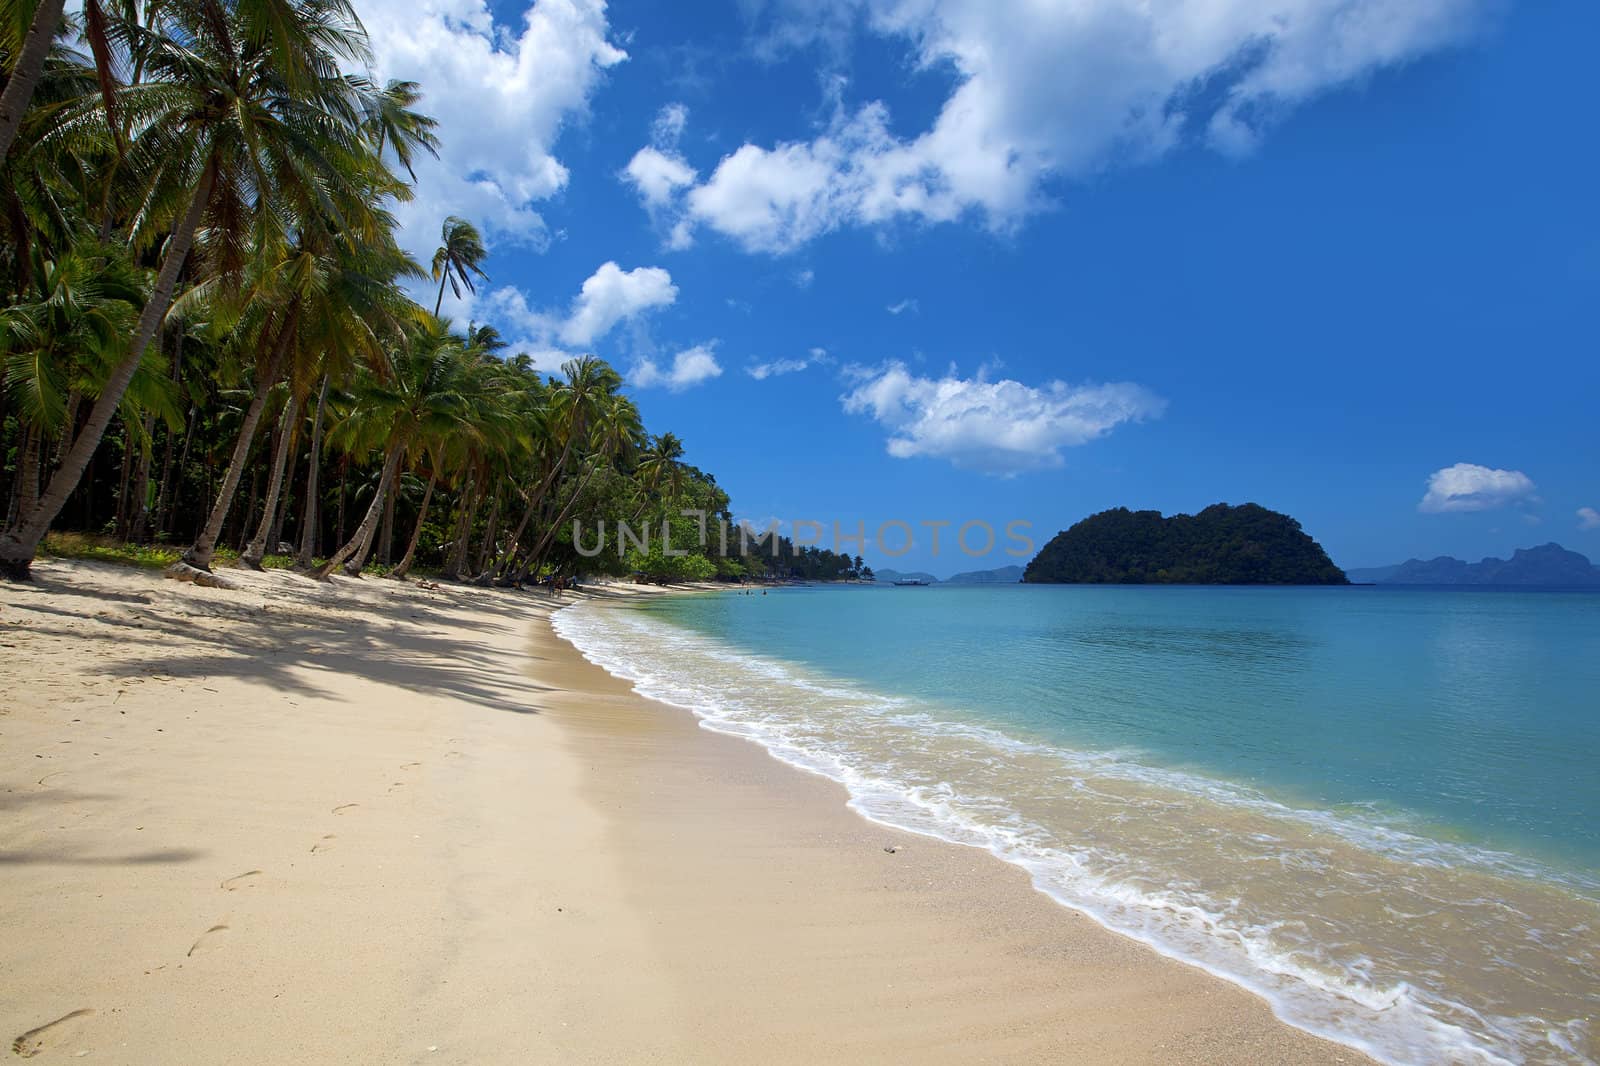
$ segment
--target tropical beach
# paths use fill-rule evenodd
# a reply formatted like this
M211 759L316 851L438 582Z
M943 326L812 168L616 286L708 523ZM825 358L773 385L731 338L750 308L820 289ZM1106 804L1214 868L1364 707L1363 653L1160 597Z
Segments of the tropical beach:
M543 596L344 582L334 590L291 574L240 575L241 589L222 594L103 564L42 562L31 585L0 585L0 631L10 692L0 724L4 954L0 990L6 1038L42 1061L326 1061L737 1062L1046 1060L1352 1063L1362 1056L1277 1022L1264 1000L1107 931L1034 891L1025 875L979 851L875 825L846 810L839 786L781 764L750 743L701 731L687 712L642 699L551 634ZM594 602L638 593L604 586Z
M1595 497L1597 142L1578 136L1600 6L1457 0L718 0L682 6L631 0L7 0L0 15L0 1057L123 1062L1596 1064L1600 1051L1600 498Z

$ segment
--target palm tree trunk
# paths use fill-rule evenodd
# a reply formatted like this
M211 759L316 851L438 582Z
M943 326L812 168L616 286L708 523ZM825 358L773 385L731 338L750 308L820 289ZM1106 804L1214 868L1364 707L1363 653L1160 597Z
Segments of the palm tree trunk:
M269 395L276 382L279 367L286 353L293 334L293 311L282 324L265 368L258 379L255 394L242 422L229 465L205 526L194 543L168 571L174 576L181 576L186 568L209 572L216 545L233 503Z
M165 435L162 466L154 516L154 533L158 538L166 533L166 516L175 443L173 433L169 425ZM183 332L179 331L174 342L174 352L171 364L171 379L176 386L181 379L183 344ZM191 404L186 425L185 442L185 460L187 453L188 441L196 415L196 408Z
M175 475L176 481L169 489L164 483L163 490L164 494L158 517L157 530L158 536L164 537L171 532L173 512L178 500L178 491L186 470L193 440L196 432L199 413L198 406L191 406L182 449L178 460Z
M247 543L246 538L252 519L257 513L257 505L260 500L262 479L259 470L251 470L251 490L248 502L242 514L237 516L238 527L234 539L234 552L241 552ZM226 522L223 529L225 534L227 527Z
M515 561L521 538L533 516L538 505L538 500L530 502L511 539L505 554L505 560L498 576L504 578L509 572Z
M150 509L148 505L152 459L152 453L149 445L153 429L153 417L146 414L144 421L143 442L132 491L129 539L136 543L142 543L146 538L148 532Z
M420 506L418 518L402 560L388 576L402 581L413 564L416 552L427 516L432 496L438 479L437 468L430 475Z
M16 512L19 516L30 512L36 504L39 490L39 455L42 443L42 437L38 430L30 426L26 428L23 444L20 452L18 478L16 488Z
M446 281L448 280L449 273L448 266L441 276L440 286L435 308L434 317L437 318L442 306L442 300Z
M490 560L493 556L495 549L495 537L499 508L497 496L491 496L489 505L490 510L486 525L483 542L481 546L475 573L480 575L486 571Z
M170 306L180 269L190 250L210 196L214 178L213 166L208 160L184 213L171 238L153 291L140 314L128 354L107 381L86 422L40 499L21 519L17 528L0 537L0 577L26 581L38 544L81 479L149 345Z
M65 0L39 0L14 68L0 98L0 162L6 159L40 78L53 40L62 22Z
M347 485L350 462L350 456L346 455L341 458L340 467L340 480L337 499L336 535L334 540L341 543L345 540L347 499L348 499Z
M377 528L375 525L361 541L357 550L345 561L343 568L346 575L352 577L359 578L369 557L377 535Z
M67 398L61 433L58 437L50 461L52 471L61 464L73 440L77 425L82 396L77 390L71 390Z
M169 427L165 435L160 479L158 483L156 505L153 517L154 532L158 536L165 531L165 516L173 466L175 446L175 435ZM191 408L191 419L194 412Z
M114 529L117 540L126 540L132 516L129 490L133 475L133 466L131 449L133 442L131 424L124 419L123 455L118 487Z
M386 501L378 539L379 550L378 555L379 562L386 565L391 561L395 520L396 503L399 492L391 492Z
M291 389L280 422L280 435L274 458L261 519L255 534L242 553L239 560L241 565L260 570L277 509L278 498L282 490L293 426L298 410L298 398Z
M529 573L542 561L543 555L568 517L600 465L592 462L590 468L557 517L547 530L539 543L530 554L528 564L518 576L518 583L526 579Z
M290 473L296 464L296 458L298 453L301 424L297 421L292 426L290 432L290 441L285 463L281 491L266 545L269 551L275 551L283 544L282 535L287 518L295 502L293 498L294 482ZM295 405L298 413L300 404L296 400Z
M469 480L458 502L458 511L454 541L445 569L445 576L458 581L466 564L469 547L468 543L473 519L477 507L476 490L476 478Z
M350 540L333 554L324 564L313 572L313 576L324 581L335 569L344 564L363 550L370 543L380 517L385 497L398 466L403 449L399 444L392 446L386 458L379 483L362 522Z
M319 479L324 410L329 387L329 379L325 376L321 383L313 426L303 512L300 545L294 564L296 568L305 569L311 566L317 546L319 520Z

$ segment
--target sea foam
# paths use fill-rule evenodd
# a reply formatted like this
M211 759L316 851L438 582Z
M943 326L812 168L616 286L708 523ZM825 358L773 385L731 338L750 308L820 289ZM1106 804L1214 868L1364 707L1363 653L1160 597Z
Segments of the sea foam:
M1078 751L1041 743L901 697L880 694L805 667L742 651L639 610L578 604L555 615L555 630L590 660L653 699L692 711L705 728L755 741L786 763L844 784L856 812L885 825L988 851L1028 871L1039 891L1112 929L1264 996L1282 1020L1389 1062L1587 1062L1591 1039L1582 984L1598 970L1585 927L1600 916L1591 883L1506 853L1420 835L1352 812L1296 809L1246 786L1143 763L1133 753ZM1546 966L1554 953L1565 953L1570 988L1551 994Z

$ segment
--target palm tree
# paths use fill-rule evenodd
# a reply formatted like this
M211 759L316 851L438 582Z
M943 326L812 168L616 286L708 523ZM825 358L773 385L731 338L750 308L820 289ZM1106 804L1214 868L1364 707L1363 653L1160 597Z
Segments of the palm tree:
M17 485L19 511L35 505L45 444L49 436L67 437L72 431L69 396L100 394L109 371L120 361L128 327L143 300L142 278L118 251L84 242L59 259L46 259L40 249L34 249L29 299L0 311L0 373L9 400L14 403L22 430ZM142 423L141 409L154 405L166 416L172 412L159 382L150 379L157 358L134 377L135 386L125 394L124 419Z
M64 0L39 0L4 89L0 94L0 161L7 157L37 85L43 74L46 60L57 32L63 22Z
M683 482L683 468L680 461L684 452L683 444L675 434L669 432L653 438L640 456L635 472L641 487L641 498L630 520L636 520L648 505L652 496L666 482L670 499L681 494Z
M280 263L271 264L257 297L279 332L270 346L259 346L255 396L246 413L225 479L201 535L170 572L184 578L190 569L209 570L218 537L229 514L263 411L284 367L299 351L303 359L363 347L373 361L381 358L382 347L375 330L397 326L394 279L404 276L420 277L420 270L392 241L392 231L383 229L380 242L354 241L349 234L329 232L314 223L302 229L290 254ZM281 490L287 455L287 432L273 461L262 522L240 560L247 566L259 568ZM308 379L301 373L299 391L292 390L285 411L285 425L291 425L308 387Z
M402 581L413 566L435 489L444 473L462 469L470 462L474 451L489 441L507 441L517 436L514 420L483 359L483 351L470 347L464 354L466 360L458 392L461 398L459 417L453 423L429 425L418 439L429 471L429 476L413 530L402 558L388 576Z
M377 485L364 519L350 540L313 573L322 580L342 565L359 574L403 456L417 441L444 435L457 428L470 408L471 384L469 370L473 359L437 320L412 328L404 344L393 355L384 376L373 375L360 389L355 406L337 429L338 435L358 449L374 447L382 450L384 460Z
M584 441L590 424L599 414L606 397L612 395L621 384L621 378L611 367L594 356L586 355L562 363L564 379L556 382L548 398L548 411L535 416L549 461L545 463L542 475L534 486L525 492L527 502L523 517L508 545L501 569L502 577L510 571L522 534L541 508L551 488L565 472L574 452L574 447ZM560 451L549 457L549 444L560 441Z
M437 158L439 141L434 131L438 126L435 120L413 109L423 95L416 82L391 81L382 89L363 94L361 131L381 158L385 150L392 151L398 163L403 166L414 182L416 177L413 165L416 149L421 148Z
M595 475L602 469L607 469L620 460L626 460L637 447L642 430L637 408L629 398L609 390L596 401L592 422L588 428L588 444L590 451L584 476L572 489L565 503L529 556L518 577L519 582L530 573L536 573L546 554Z
M434 315L440 314L445 285L447 281L454 295L460 297L463 285L469 292L476 292L473 276L489 280L479 265L487 255L478 230L469 222L457 216L450 216L444 222L441 234L442 243L433 256L431 276L440 283Z
M345 5L327 0L279 0L275 4L230 0L189 0L150 9L150 27L128 26L133 57L147 79L120 91L120 110L131 131L130 169L142 178L130 243L141 249L168 235L154 287L135 325L126 355L109 377L86 422L39 500L0 541L0 573L25 578L40 540L77 485L171 303L180 272L205 222L206 267L216 277L242 273L250 236L258 250L293 218L314 217L334 192L360 182L371 172L358 164L365 143L351 135L359 116L359 85L337 73L339 60L368 61L365 32ZM96 98L64 118L54 135L71 142L105 134L104 103ZM341 221L351 229L370 230L359 194L336 198L357 207Z

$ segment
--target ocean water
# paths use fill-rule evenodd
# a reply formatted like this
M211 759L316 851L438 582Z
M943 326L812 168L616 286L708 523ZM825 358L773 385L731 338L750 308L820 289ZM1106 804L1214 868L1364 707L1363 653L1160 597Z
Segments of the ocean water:
M1595 1062L1600 1050L1600 594L1362 588L1312 589L1005 586L996 588L818 588L651 599L625 608L585 604L558 613L556 629L592 660L655 698L691 709L706 727L756 740L781 759L844 783L858 812L886 824L982 848L1027 869L1040 890L1111 927L1264 995L1284 1020L1396 1063Z

